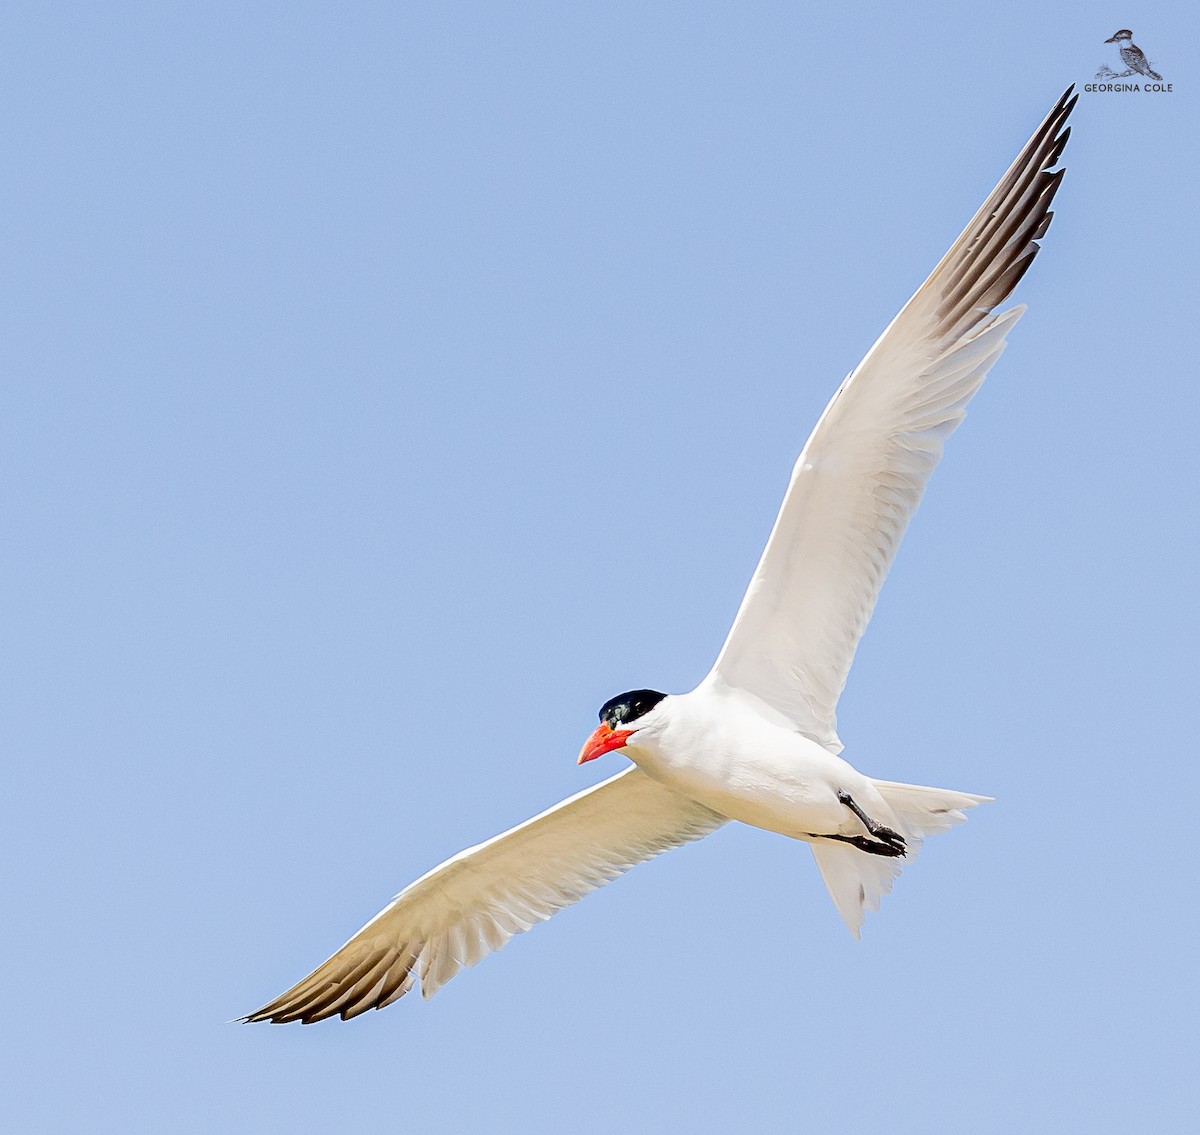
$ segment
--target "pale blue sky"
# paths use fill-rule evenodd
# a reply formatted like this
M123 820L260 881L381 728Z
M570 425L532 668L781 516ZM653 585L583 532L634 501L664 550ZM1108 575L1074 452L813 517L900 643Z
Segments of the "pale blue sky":
M4 281L0 467L6 759L1 1122L13 1132L324 1132L356 1129L443 1132L952 1131L1187 1131L1196 1111L1196 437L1196 27L1181 5L906 5L651 3L10 5L1 75ZM994 794L999 801L929 846L855 944L836 915L805 847L735 828L640 868L454 981L434 999L312 1028L226 1025L303 975L419 872L621 767L615 756L580 770L573 760L604 699L628 687L689 688L711 665L766 536L796 452L837 384L940 256L1064 86L1090 79L1124 25L1175 89L1170 95L1082 96L1050 236L1017 297L1031 306L939 470L889 581L840 708L847 756L869 774Z

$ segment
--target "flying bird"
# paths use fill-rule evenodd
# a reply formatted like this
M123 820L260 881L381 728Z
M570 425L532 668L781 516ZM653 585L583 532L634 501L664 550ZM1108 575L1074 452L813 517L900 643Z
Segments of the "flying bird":
M834 710L885 576L934 466L1024 309L1021 305L996 314L1036 256L1064 170L1054 171L1071 130L1064 124L1077 99L1068 88L937 267L839 388L802 449L774 527L712 672L691 692L671 696L651 689L632 690L606 701L578 759L581 764L619 750L633 761L626 769L499 836L457 854L413 882L312 974L243 1020L310 1023L338 1014L343 1020L391 1004L419 983L426 999L459 971L643 861L736 821L808 842L836 908L854 935L924 839L959 822L986 796L872 779L842 760Z
M1124 74L1137 73L1156 81L1162 81L1162 76L1151 69L1149 64L1143 52L1132 41L1132 32L1128 29L1120 29L1104 43L1109 44L1117 44L1120 57L1127 70Z

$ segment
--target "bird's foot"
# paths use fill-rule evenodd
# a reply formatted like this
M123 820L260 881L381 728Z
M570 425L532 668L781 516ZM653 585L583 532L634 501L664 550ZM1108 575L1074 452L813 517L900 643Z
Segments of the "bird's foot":
M901 855L906 854L906 839L897 832L883 825L877 825L872 834L886 845L894 850L894 854Z
M906 855L905 845L901 836L899 845L877 841L864 836L849 836L838 834L817 835L813 832L810 838L830 839L845 842L867 853L888 857L902 857Z

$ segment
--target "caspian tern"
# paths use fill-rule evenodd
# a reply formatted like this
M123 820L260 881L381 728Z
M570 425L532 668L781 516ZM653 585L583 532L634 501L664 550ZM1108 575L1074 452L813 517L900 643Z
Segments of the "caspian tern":
M934 466L1024 308L991 313L1009 296L1037 253L1064 170L1053 172L1070 132L1064 124L1077 98L1068 88L950 250L834 395L800 454L769 540L714 668L695 690L678 696L637 689L608 700L578 759L580 764L621 749L633 765L495 838L459 853L410 885L312 974L243 1021L312 1022L338 1014L343 1020L399 1000L418 979L426 999L464 967L648 858L702 836L733 820L808 842L837 910L857 938L865 910L875 910L906 859L912 858L924 838L965 820L964 812L988 797L872 779L842 760L834 710L885 576Z

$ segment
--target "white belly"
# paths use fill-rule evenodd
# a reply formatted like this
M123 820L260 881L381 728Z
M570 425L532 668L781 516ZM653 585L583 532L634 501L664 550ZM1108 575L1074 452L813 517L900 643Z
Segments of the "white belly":
M860 833L861 825L838 799L838 792L848 792L865 803L875 801L874 787L847 763L804 736L767 722L733 723L727 728L689 731L692 736L665 735L652 750L630 745L627 752L649 776L732 819L798 839L816 835Z

